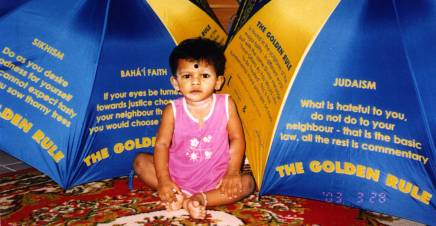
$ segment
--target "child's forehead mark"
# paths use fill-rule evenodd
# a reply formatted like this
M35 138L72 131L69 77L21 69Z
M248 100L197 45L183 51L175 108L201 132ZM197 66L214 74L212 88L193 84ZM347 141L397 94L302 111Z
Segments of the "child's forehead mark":
M198 68L199 67L198 63L195 63L194 66L194 68Z

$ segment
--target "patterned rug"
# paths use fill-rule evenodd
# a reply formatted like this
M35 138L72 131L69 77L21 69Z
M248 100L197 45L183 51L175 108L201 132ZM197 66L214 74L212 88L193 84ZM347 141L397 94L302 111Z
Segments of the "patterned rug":
M207 218L203 220L194 220L183 210L170 212L166 211L159 203L159 199L156 192L148 188L135 177L134 190L128 190L128 177L123 177L80 185L65 191L49 178L33 169L28 169L17 173L0 175L0 225L140 225L282 225L353 225L357 226L366 225L388 225L381 222L394 222L396 218L364 212L357 209L322 202L285 196L262 196L260 199L256 193L237 203L208 209Z

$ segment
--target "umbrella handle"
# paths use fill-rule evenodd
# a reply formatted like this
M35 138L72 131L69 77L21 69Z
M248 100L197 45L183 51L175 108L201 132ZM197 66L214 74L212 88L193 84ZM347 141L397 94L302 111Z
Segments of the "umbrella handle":
M135 175L135 171L133 170L131 170L129 174L128 181L128 186L129 190L133 190L133 180Z

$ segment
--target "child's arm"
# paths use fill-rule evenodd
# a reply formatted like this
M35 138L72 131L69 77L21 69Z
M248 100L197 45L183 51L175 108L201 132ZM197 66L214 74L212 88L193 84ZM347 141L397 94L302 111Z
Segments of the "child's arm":
M229 119L227 129L228 129L230 148L230 158L228 168L226 173L223 178L221 182L220 191L224 194L229 198L233 197L242 191L242 184L240 172L243 158L245 150L245 139L241 121L238 114L236 106L233 100L229 96Z
M157 134L155 147L154 150L154 160L156 172L158 183L158 193L161 200L165 203L176 201L176 197L175 196L176 192L180 192L179 188L171 179L168 168L169 150L171 144L172 136L174 129L174 118L171 103L165 107L162 116Z

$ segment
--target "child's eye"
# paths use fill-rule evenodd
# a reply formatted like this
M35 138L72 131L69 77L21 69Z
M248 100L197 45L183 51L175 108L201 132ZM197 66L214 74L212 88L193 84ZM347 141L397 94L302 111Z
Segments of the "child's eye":
M209 78L210 76L210 74L202 74L202 78Z
M182 73L181 78L186 79L188 79L192 76L189 74L183 74Z

